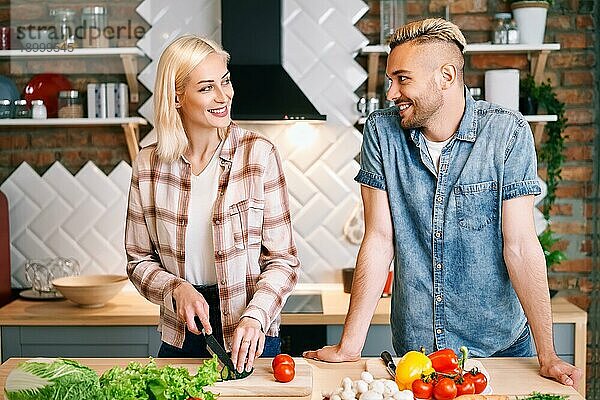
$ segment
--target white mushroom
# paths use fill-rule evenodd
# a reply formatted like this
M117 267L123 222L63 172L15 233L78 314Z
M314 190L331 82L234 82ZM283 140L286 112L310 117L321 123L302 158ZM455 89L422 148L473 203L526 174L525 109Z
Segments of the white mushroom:
M363 393L369 390L369 386L367 382L361 379L362 380L358 380L355 382L356 386L356 393L358 394Z
M382 383L384 384L384 393L383 391L384 396L390 397L394 394L399 391L399 389L395 381L390 380L386 380Z
M360 378L368 384L370 384L374 379L372 374L367 371L363 371L361 374Z
M376 392L380 394L383 394L385 389L384 383L380 380L376 380L378 381L374 381L369 385L369 389Z
M342 379L342 384L341 386L343 387L344 391L349 390L351 390L353 382L351 378L347 377L346 377Z
M351 390L344 390L341 394L341 400L354 400L356 399L355 392L354 392Z
M330 400L342 400L340 396L337 394L332 395L329 399Z
M369 390L369 391L362 393L360 397L360 400L383 400L383 396L382 394L372 390Z
M413 400L414 398L413 392L410 390L402 390L404 391L399 391L394 394L393 397L394 400Z

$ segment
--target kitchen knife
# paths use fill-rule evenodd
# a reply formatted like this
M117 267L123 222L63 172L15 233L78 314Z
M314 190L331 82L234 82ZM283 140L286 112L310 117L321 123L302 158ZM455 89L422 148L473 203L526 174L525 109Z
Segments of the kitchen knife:
M204 335L206 343L206 348L210 354L216 355L219 361L222 366L221 375L222 380L230 380L241 379L246 377L250 375L254 370L238 372L235 367L229 355L212 334L209 335L205 334Z
M386 369L391 376L395 378L396 372L396 366L391 355L388 351L384 351L381 353L381 357L385 364L386 368Z

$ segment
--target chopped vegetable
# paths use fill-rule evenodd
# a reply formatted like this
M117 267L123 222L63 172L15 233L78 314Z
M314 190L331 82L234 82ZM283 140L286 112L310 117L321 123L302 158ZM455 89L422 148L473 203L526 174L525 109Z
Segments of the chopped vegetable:
M169 365L158 368L152 358L146 366L136 362L130 362L126 368L115 367L105 372L100 378L100 383L102 390L102 399L111 400L115 399L124 400L186 400L191 397L200 398L206 400L213 400L217 397L209 391L204 390L204 386L211 385L220 379L218 366L218 360L216 356L206 361L199 367L196 375L191 375L185 367L176 367Z
M10 372L7 378L5 386L5 393L8 400L48 400L52 399L73 400L95 400L100 393L99 378L93 370L74 361L65 359L33 359L22 363Z
M550 394L545 394L538 392L532 392L530 395L522 398L517 398L520 400L564 400L568 399L568 396L564 395Z

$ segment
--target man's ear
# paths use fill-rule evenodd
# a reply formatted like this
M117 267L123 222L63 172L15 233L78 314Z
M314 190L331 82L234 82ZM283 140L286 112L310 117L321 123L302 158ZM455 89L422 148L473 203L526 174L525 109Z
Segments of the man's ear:
M442 89L447 89L451 87L455 82L457 78L457 69L455 65L449 63L442 65L440 70L441 76L441 85Z

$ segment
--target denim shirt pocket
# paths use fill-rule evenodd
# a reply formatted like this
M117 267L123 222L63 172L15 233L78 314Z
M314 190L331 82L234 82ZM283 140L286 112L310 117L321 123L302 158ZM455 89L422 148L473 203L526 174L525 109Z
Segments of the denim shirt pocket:
M237 249L245 249L246 245L251 246L261 242L262 238L262 229L264 213L264 200L250 199L245 199L230 206L230 215L231 219L234 244Z
M457 184L454 188L454 192L456 203L458 222L461 228L472 230L481 230L498 218L498 183L494 181L483 182L470 184Z

